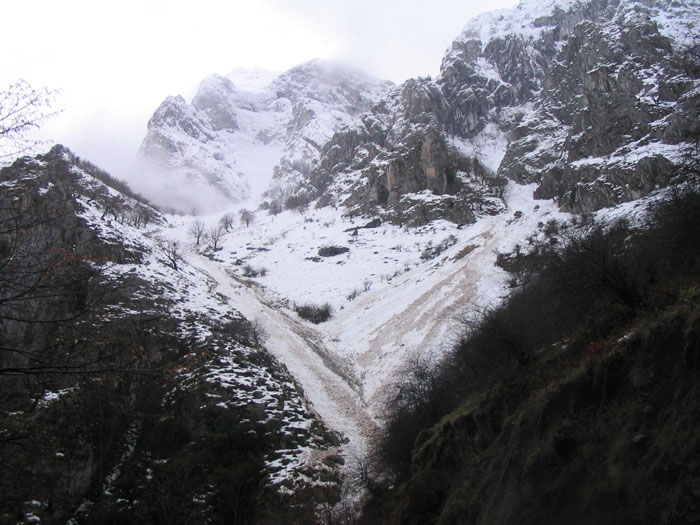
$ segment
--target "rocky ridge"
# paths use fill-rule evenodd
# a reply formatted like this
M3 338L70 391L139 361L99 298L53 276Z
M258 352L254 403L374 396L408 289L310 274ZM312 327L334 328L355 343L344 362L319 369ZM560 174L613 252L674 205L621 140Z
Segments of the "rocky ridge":
M692 55L697 43L688 38L689 30L700 18L700 3L693 1L682 3L666 0L640 2L635 0L545 1L524 0L515 8L487 13L472 20L445 55L438 78L413 78L395 89L352 127L336 134L326 146L310 180L323 196L320 203L337 202L364 212L379 205L393 221L402 208L427 192L424 202L435 214L459 222L472 220L480 211L498 212L498 205L492 202L506 178L521 183L536 182L538 198L555 198L564 211L588 212L638 198L670 182L683 160L683 151L698 134L697 113L700 84Z
M141 146L141 154L151 164L152 176L162 175L166 184L177 190L183 188L203 192L213 204L206 211L246 199L252 195L258 198L266 189L272 198L284 199L308 187L306 177L316 163L323 145L335 131L372 106L391 84L376 80L351 67L315 59L277 75L268 83L258 75L251 80L235 72L229 77L213 75L203 80L190 105L181 97L168 97L155 112L148 125L148 132ZM186 201L175 196L175 203L184 208ZM242 88L236 86L238 74Z
M697 138L700 85L692 28L700 21L700 2L617 0L523 0L518 7L487 13L472 19L445 54L438 78L411 78L396 88L329 63L311 61L282 74L258 92L238 90L228 78L214 76L204 81L190 105L181 98L168 98L154 114L141 149L145 155L171 170L168 177L186 176L189 185L197 181L228 199L243 199L252 194L283 203L292 194L320 199L319 205L343 205L353 213L376 214L396 223L422 224L441 217L460 224L473 222L478 215L498 213L505 208L500 200L505 180L538 184L537 198L555 198L563 210L581 214L638 198L668 184L676 173L688 144Z
M111 187L120 183L59 145L42 157L20 159L0 172L2 210L0 244L3 290L0 294L0 335L3 351L0 356L1 454L6 466L0 473L0 521L63 523L112 522L123 519L147 522L178 522L188 515L203 523L210 517L228 521L234 502L239 516L250 516L269 505L264 515L274 521L275 508L310 514L339 496L339 478L333 453L340 440L321 423L287 368L265 350L262 332L231 307L226 297L215 293L212 277L187 263L182 247L160 236L170 220L146 204ZM293 492L295 502L284 499Z

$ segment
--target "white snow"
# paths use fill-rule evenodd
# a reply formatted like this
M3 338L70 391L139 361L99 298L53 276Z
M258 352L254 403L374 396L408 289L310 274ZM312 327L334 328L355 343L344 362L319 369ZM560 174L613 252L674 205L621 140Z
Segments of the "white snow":
M421 228L407 229L386 224L374 229L359 229L356 237L344 230L363 225L367 220L351 220L332 208L314 209L303 214L287 211L275 217L258 212L255 223L248 228L238 225L225 239L213 262L192 250L186 257L189 264L203 270L218 283L215 291L227 297L230 304L248 318L261 322L270 335L266 347L290 369L323 419L333 428L347 435L353 446L363 447L369 433L381 416L384 395L400 370L414 353L440 353L458 326L457 318L470 306L484 306L500 300L505 292L506 274L494 265L496 251L507 249L538 227L538 222L564 217L551 202L532 200L533 186L510 185L507 195L508 211L501 215L483 218L473 225L460 228L450 222L436 221ZM320 303L331 303L334 313L330 321L316 326L302 320L293 311L294 304ZM435 247L451 236L456 242L430 261L420 257L428 247ZM349 246L350 252L334 257L318 258L318 248L329 245ZM189 220L183 220L179 227L162 233L187 245ZM268 270L252 284L242 278L244 264ZM515 221L513 212L521 211L523 216ZM205 218L213 225L218 217Z
M182 97L169 97L155 114L161 116L160 125L151 127L142 147L147 159L141 168L145 173L130 180L132 186L160 206L170 206L189 212L194 206L200 214L216 213L234 202L248 201L257 203L264 191L270 188L276 168L284 164L290 173L286 180L277 179L274 184L276 191L286 197L300 183L299 171L308 170L316 164L322 147L337 130L354 122L358 106L367 109L386 92L390 84L369 77L363 73L335 63L315 60L296 67L284 73L272 73L249 69L235 70L226 77L213 75L203 80L191 104L187 104ZM216 114L227 114L236 124L218 130ZM171 118L170 113L177 113L180 118Z
M687 48L697 44L697 29L700 24L700 0L682 0L684 1L671 2L662 9L656 6L652 8L652 20L657 23L661 34L671 39L674 44L681 48Z
M476 38L482 42L482 50L491 40L509 35L517 35L525 39L537 39L543 31L547 29L546 25L535 27L534 21L551 15L556 7L566 11L577 4L579 0L521 0L517 7L491 11L480 15L469 21L459 38L465 40Z
M458 40L479 39L484 49L491 40L514 34L526 40L536 40L549 28L544 21L558 9L567 12L585 4L579 0L521 0L517 7L495 10L479 15L468 22ZM657 24L661 34L671 39L675 46L684 49L694 45L696 30L700 21L700 0L686 0L674 2L648 2L642 3L635 0L622 0L617 8L617 16L630 21L634 17L648 17Z
M495 123L489 122L480 133L472 139L465 139L454 136L449 138L450 142L462 155L478 159L484 165L495 173L500 165L505 155L508 144L508 138L507 133L501 131Z
M267 334L266 348L279 360L284 363L301 386L315 410L329 427L340 432L350 440L351 448L363 450L374 427L361 398L352 388L347 379L331 369L335 367L327 362L338 358L321 347L321 335L313 328L305 325L289 313L270 304L256 289L231 277L216 263L191 251L185 258L191 265L202 269L217 282L216 291L227 297L232 307L241 312L245 317L261 324ZM343 364L338 362L337 369L342 370Z
M261 92L270 85L275 78L281 74L281 72L270 71L259 68L251 67L239 67L229 72L226 77L232 81L234 85L238 90L254 92Z
M440 357L458 333L461 318L471 309L491 306L507 296L507 274L494 265L498 251L508 251L549 219L567 220L552 201L533 200L534 185L520 186L510 182L504 198L505 211L463 227L441 220L411 229L385 224L375 228L361 228L370 218L350 219L343 209L310 207L302 213L287 211L273 217L259 210L252 226L236 225L213 254L205 243L196 247L188 231L193 217L171 217L142 231L127 225L105 224L100 212L84 198L82 215L105 240L140 243L151 248L143 263L115 265L105 271L114 277L134 272L145 280L169 283L164 295L174 301L173 314L182 320L197 312L222 321L236 311L264 328L268 352L285 365L302 388L311 407L329 427L345 436L344 454L361 456L382 418L385 399L403 369L414 356ZM237 129L216 131L212 140L203 140L164 128L180 146L176 185L185 180L208 185L204 172L220 178L220 185L248 203L231 204L225 200L200 211L208 227L215 226L224 211L235 215L244 205L252 209L272 183L283 196L286 183L273 180L274 168L284 160L308 167L318 161L319 149L338 128L357 123L331 87L334 73L322 66L310 85L299 84L305 70L319 65L309 64L282 74L249 70L229 73L235 89L227 92L215 77L204 87L222 93L234 111ZM577 0L522 0L519 7L481 15L467 25L461 39L480 38L483 47L492 39L511 33L535 40L548 26L534 27L533 22L560 9L566 11L578 5ZM213 400L223 407L250 400L250 390L257 390L257 402L271 406L276 400L272 388L291 388L295 385L279 385L261 369L249 376L236 361L233 350L230 357L206 364L204 379L239 395L238 401ZM450 144L465 156L475 157L496 173L508 146L508 135L491 122L474 139L449 138ZM646 140L604 157L580 159L572 167L603 167L656 155L674 158L679 147ZM536 118L542 137L523 162L552 154L571 132L554 119L546 120L525 104L521 124ZM283 457L268 460L275 484L294 475L313 455L309 446L282 451ZM670 10L653 12L663 32L678 39L688 26L677 6ZM329 303L334 313L330 320L316 326L297 317L295 305ZM178 243L183 256L178 272L167 265L154 240L160 238ZM333 181L338 203L350 192L361 172L350 170ZM201 343L212 335L208 325L196 319L181 328ZM484 59L476 60L477 73L492 82L502 82L495 67ZM334 257L319 257L319 249L330 245L347 247L350 251ZM633 204L607 211L605 217L635 214ZM287 429L307 429L311 420L287 421ZM370 82L369 92L378 99L388 86ZM649 70L646 96L651 96L658 72ZM245 278L245 266L266 270L262 276ZM375 160L374 167L385 169L384 160ZM194 377L191 371L182 371L183 380ZM428 191L420 198L438 199ZM279 131L295 128L289 136ZM699 0L690 0L696 11Z

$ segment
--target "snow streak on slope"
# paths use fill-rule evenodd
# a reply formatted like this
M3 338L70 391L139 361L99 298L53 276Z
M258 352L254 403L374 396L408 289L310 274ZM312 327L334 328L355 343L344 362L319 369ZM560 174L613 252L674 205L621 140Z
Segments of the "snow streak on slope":
M251 320L258 319L270 333L267 348L289 367L324 420L334 429L346 434L352 442L362 445L373 420L380 420L385 393L415 354L440 354L452 340L459 323L458 318L469 308L497 303L506 292L506 274L494 265L497 250L509 250L546 220L564 217L550 201L534 201L531 196L534 186L510 185L507 195L508 211L495 217L486 217L463 229L443 220L419 228L407 229L385 224L375 228L359 228L356 235L347 229L360 226L367 221L354 221L331 208L309 210L304 214L285 212L275 217L258 214L256 223L247 228L241 224L226 236L222 249L204 259L194 253L187 258L191 265L202 268L219 283L217 291L231 298L231 304ZM294 304L330 303L335 311L331 320L316 326L302 320L293 312ZM318 256L319 247L339 245L351 248L346 254L325 258ZM187 243L187 220L180 228L169 233ZM243 279L243 273L265 273L253 279ZM218 217L205 218L213 224Z
M450 233L459 240L432 260L416 262L414 267L387 286L361 296L327 325L329 336L336 344L337 351L353 361L362 377L365 398L376 414L380 414L388 390L411 359L417 355L431 354L437 358L453 343L460 327L460 319L471 309L491 306L500 301L506 292L506 273L494 265L497 252L511 250L514 244L536 229L540 221L563 217L550 202L533 201L531 196L534 186L519 186L512 184L507 195L508 211L498 216L483 218L473 225Z
M322 348L319 335L313 328L304 325L284 311L270 304L258 294L255 284L246 283L229 275L216 263L192 251L186 258L190 264L203 270L217 282L216 292L229 298L230 304L250 320L254 320L262 326L267 338L266 347L277 359L284 363L299 383L318 414L333 429L340 432L349 440L351 450L363 451L375 426L367 413L360 396L350 387L355 381L344 371L341 363L333 363L338 358Z
M193 392L192 399L200 395L199 411L214 406L247 414L247 421L265 428L272 440L279 438L277 449L270 445L265 458L267 480L282 491L297 486L322 485L326 487L336 482L332 468L322 463L327 448L334 440L328 439L325 430L308 406L298 386L284 367L270 357L249 337L247 325L227 295L235 296L229 277L206 259L193 255L193 262L168 260L163 247L170 234L177 231L174 217L169 220L155 211L105 185L76 164L77 159L57 146L50 163L23 160L39 173L21 180L28 193L34 192L43 198L64 198L65 181L69 181L75 213L93 233L95 250L110 254L109 246L126 253L99 269L101 276L124 294L105 306L104 321L110 322L120 318L140 324L144 317L160 320L153 330L178 340L177 355L168 356L173 376L171 388L162 399L164 408L183 392ZM276 316L274 309L257 302L253 290L238 284L245 291L240 302L252 320L259 309L268 313L266 325L281 349L278 354L293 364L295 351L297 358L324 376L323 385L331 385L326 392L311 392L323 411L323 416L363 447L365 437L371 430L371 423L348 386L328 369L312 351L302 354L307 348L303 326L295 340L293 331L284 326L283 316ZM59 161L65 162L68 175L60 174L65 179L50 179L55 175L48 169ZM108 495L122 471L115 468L105 483L103 492ZM45 404L54 403L69 391L45 392ZM134 449L130 445L120 464L130 459ZM10 190L20 185L19 181L3 186ZM324 409L327 397L333 405L333 410ZM135 443L135 430L129 434L128 443ZM333 419L335 412L342 414L340 423ZM178 245L180 253L184 253L184 245ZM142 219L148 210L149 220ZM331 473L324 478L319 472ZM358 422L357 429L349 423Z

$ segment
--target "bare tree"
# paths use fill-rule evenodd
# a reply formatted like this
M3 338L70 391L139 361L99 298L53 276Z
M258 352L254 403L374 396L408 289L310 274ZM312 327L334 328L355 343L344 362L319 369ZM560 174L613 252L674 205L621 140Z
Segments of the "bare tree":
M233 226L234 222L234 218L233 214L229 213L225 213L227 214L223 215L219 222L220 226L224 229L227 234Z
M259 319L254 319L250 325L251 331L251 337L252 341L257 347L261 347L269 337L269 333L263 324Z
M254 212L244 208L239 211L239 216L242 223L245 223L246 227L249 227L250 224L254 223L255 219L255 215Z
M179 262L182 258L180 248L177 242L178 241L166 240L162 238L156 238L156 244L160 252L167 260L171 267L175 270L179 270L178 265Z
M204 222L199 219L195 219L192 223L189 230L190 233L194 238L196 242L196 245L199 245L201 240L205 233L205 226Z
M43 121L60 112L51 110L51 105L57 92L44 88L34 89L25 80L19 80L0 93L0 160L13 157L29 151L41 142L28 137L29 133L38 128Z
M214 252L220 249L219 245L224 235L224 228L220 225L211 227L208 231L207 236L208 245Z

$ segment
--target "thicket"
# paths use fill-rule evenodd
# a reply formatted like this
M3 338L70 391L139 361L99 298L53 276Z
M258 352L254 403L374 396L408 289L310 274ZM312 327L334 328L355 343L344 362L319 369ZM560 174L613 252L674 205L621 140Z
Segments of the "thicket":
M100 501L90 516L91 523L117 524L122 523L199 523L204 513L208 523L255 523L257 499L263 490L265 474L265 455L271 446L262 425L244 421L246 414L219 407L209 407L196 411L190 405L191 401L183 396L168 409L169 415L144 423L143 436L136 454L145 453L154 463L149 482L143 487L139 465L127 464L112 491L135 502L127 509L121 509L108 500Z
M328 302L321 305L312 304L296 305L295 308L296 313L302 318L315 324L319 324L330 319L332 314L332 307Z
M597 224L586 221L576 227L555 225L560 242L551 242L552 236L532 241L530 252L513 255L510 261L517 260L519 283L508 298L497 308L472 311L463 318L463 331L458 341L442 361L436 364L418 359L408 367L388 406L386 424L377 449L377 458L400 480L409 474L414 444L420 432L430 427L458 406L468 396L491 386L504 377L523 369L539 349L558 342L572 341L566 351L574 354L583 352L589 343L607 337L637 315L654 311L677 299L685 283L697 278L700 272L700 195L695 187L683 186L652 208L642 227L633 227L623 219L606 224Z

